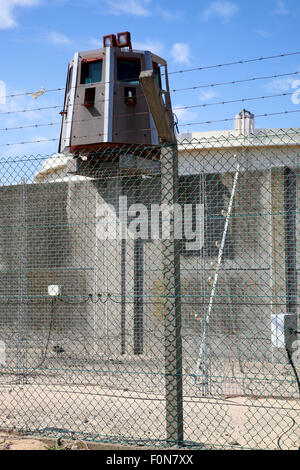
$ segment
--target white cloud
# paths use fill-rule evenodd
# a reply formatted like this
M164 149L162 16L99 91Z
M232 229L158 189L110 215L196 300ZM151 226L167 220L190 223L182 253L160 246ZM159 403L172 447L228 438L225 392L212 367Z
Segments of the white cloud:
M226 0L218 0L220 1L215 1L210 4L206 9L203 14L203 18L206 20L212 19L217 17L222 19L224 22L228 22L233 16L239 12L240 8L237 4Z
M146 7L150 4L151 0L106 0L106 2L110 8L110 13L115 15L119 15L128 14L138 16L147 16L151 15L151 10Z
M292 86L295 80L295 77L284 77L282 78L278 78L274 79L266 85L266 89L271 92L274 93L283 93L290 92L292 88Z
M86 48L96 48L98 49L103 47L102 39L98 38L90 38L87 42ZM81 48L82 50L86 47L82 45L83 44L81 42Z
M157 9L159 15L164 19L168 21L171 21L179 18L183 15L178 12L170 11L158 6Z
M174 114L177 116L179 122L185 123L189 123L191 121L195 120L198 116L197 114L189 109L185 109L187 108L183 105L177 104L173 109Z
M276 4L276 8L274 12L277 15L283 16L285 15L289 15L290 13L290 12L287 8L285 2L282 0L277 0Z
M45 142L59 137L61 119L58 113L63 108L63 94L50 93L41 96L35 101L32 96L22 95L24 90L7 88L7 95L20 95L7 98L6 103L0 106L0 128L12 128L24 126L24 129L11 129L1 132L1 157L3 158L21 155L26 155L53 152L57 147L58 141ZM25 142L24 144L7 146L2 144L12 143ZM59 106L59 108L47 109L40 111L37 109L40 107L50 108L55 106ZM36 109L36 111L24 112L17 112L25 109L29 110ZM43 87L40 85L30 91L37 91ZM54 125L42 126L49 123L58 123ZM42 125L39 129L35 128L35 124ZM34 142L36 141L42 141L42 142L31 144L26 142ZM39 130L43 134L36 134Z
M48 42L58 45L68 45L72 44L72 42L70 38L61 33L56 31L54 31L47 33L45 36L45 40Z
M4 81L0 80L0 108L3 104L4 107L6 104L6 93L7 95L6 88L6 83Z
M265 39L267 39L273 36L273 34L269 31L262 29L257 30L253 31L260 36Z
M30 7L39 5L40 0L0 0L0 29L9 29L17 26L17 22L15 16L15 9L18 7Z
M202 91L199 96L200 103L201 102L205 102L209 101L217 96L216 92L210 90L208 91Z
M175 63L182 64L189 64L190 60L190 48L188 44L186 43L175 43L172 48L171 50L171 54Z
M147 40L143 42L138 42L134 41L133 46L134 49L141 50L147 50L152 52L155 54L159 55L163 54L164 48L164 47L163 43L158 40Z

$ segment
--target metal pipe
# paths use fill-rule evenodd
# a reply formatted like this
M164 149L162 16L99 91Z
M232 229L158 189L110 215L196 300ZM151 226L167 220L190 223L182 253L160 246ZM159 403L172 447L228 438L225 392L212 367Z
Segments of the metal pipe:
M201 366L203 355L206 361L205 368L205 380L204 384L208 384L209 372L207 368L208 331L216 290L223 257L223 255L225 244L231 216L235 194L237 186L240 169L240 164L238 163L234 178L234 180L231 195L227 212L225 224L221 243L219 249L218 258L214 276L213 285L209 301L208 308L206 315L204 319L204 324L202 337L199 350L199 354L195 374L195 383L198 377Z

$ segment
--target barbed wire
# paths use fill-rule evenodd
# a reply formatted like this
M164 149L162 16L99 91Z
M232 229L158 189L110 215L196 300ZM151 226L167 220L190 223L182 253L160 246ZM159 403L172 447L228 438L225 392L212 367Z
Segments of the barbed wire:
M261 57L250 59L243 59L231 62L211 65L209 66L201 66L193 68L175 71L168 72L168 75L198 71L212 69L217 68L221 68L229 66L246 64L247 63L260 62L273 59L288 57L298 55L300 55L300 51L295 51L297 52L284 53L276 55Z
M225 119L196 122L184 124L179 124L179 127L183 127L195 125L203 125L215 123L227 122L232 121L232 118L225 118ZM274 116L291 114L300 112L300 108L296 110L290 110L278 112L271 113L267 113L259 114L255 115L255 118L268 117ZM244 119L242 118L235 118L238 119Z
M173 111L193 109L198 108L230 104L237 103L244 103L249 101L262 100L280 97L292 96L295 92L288 92L284 93L281 93L269 95L266 95L255 97L242 98L233 100L225 100L217 102L200 104L199 105L179 106L173 108ZM24 126L20 126L0 128L0 131L5 131L26 129L33 128L46 127L50 126L61 125L61 121L57 122L52 122L39 124L37 123L29 125ZM104 119L101 115L87 119L75 120L68 121L64 121L64 124L73 123L79 123L83 122L94 121L97 119ZM118 117L133 117L144 115L148 115L150 113L146 111L144 112L125 114L119 114Z
M58 138L54 138L52 139L44 139L29 141L18 142L10 143L0 144L0 147L11 146L23 145L28 144L33 144L50 142L59 141L59 139Z
M57 109L62 107L62 105L55 105L53 106L43 107L37 108L27 109L12 111L0 112L0 116L3 115L8 115L22 113L40 111L53 109Z
M290 96L294 95L294 92L284 92L286 93L281 93L270 95L264 95L256 97L251 97L243 98L232 100L225 100L217 102L207 103L196 105L186 106L174 108L172 109L177 110L182 110L196 108L203 107L207 107L221 105L237 103L241 102L242 103L250 101L261 100L269 99L273 98Z
M295 72L288 73L282 74L277 74L268 76L252 77L250 78L231 81L214 83L210 84L193 86L194 87L188 87L175 90L169 90L171 91L169 92L194 90L204 88L214 88L219 86L232 85L249 82L262 80L271 79L281 78L289 76L298 75L300 74L300 70Z
M282 74L278 74L266 76L258 77L254 77L246 79L224 82L207 84L175 89L171 89L169 93L176 93L182 91L194 90L204 88L212 88L220 86L231 85L255 81L280 78L291 76L300 75L300 71L299 71ZM0 115L8 115L12 114L29 112L45 110L56 109L63 107L65 109L61 112L65 112L66 108L74 106L82 106L82 103L73 103L75 104L63 105L58 105L36 108L31 109L27 110L26 109L22 110L2 112L1 111ZM115 98L111 99L106 99L96 100L95 103L102 103L106 102L115 101ZM143 93L136 95L136 98L140 97L144 97Z
M203 88L211 88L228 85L233 85L260 80L272 79L296 75L300 75L300 71L288 73L254 77L238 80L206 84L174 89L170 89L169 93L176 93L182 91L196 90ZM204 103L197 105L183 106L173 107L174 111L186 110L196 108L204 108L210 106L214 106L258 100L262 100L293 95L293 92L286 92L269 95L228 100L219 101L211 103ZM300 54L300 52L286 53L272 56L262 57L251 59L245 59L233 62L226 63L169 72L169 74L190 72L190 71L210 69L253 62L291 56ZM61 122L51 122L39 124L37 123L25 126L5 127L0 129L2 131L17 130L61 125ZM37 112L44 110L57 109L60 105L41 107L37 108L3 112L0 115L6 115L18 113ZM194 125L200 125L231 121L234 118L229 118L186 123L179 124L180 127L186 127ZM23 145L25 144L51 142L62 140L57 138L53 139L39 139L32 141L26 141L11 143L0 144L2 146ZM266 113L255 116L258 117L264 117L287 114L296 113L300 110L291 110L272 113ZM149 112L139 112L141 113L120 114L119 117L129 117L147 115ZM49 92L62 91L66 89L65 88L42 89L42 94ZM26 92L6 96L7 98L34 94L35 92ZM64 121L65 124L72 122L73 123L87 122L96 119L94 118L85 119L74 121ZM105 135L99 133L94 135L84 136L78 136L78 138L101 137ZM113 135L117 135L135 132L137 130L119 131ZM75 103L71 105L64 105L64 111L61 113L66 113L65 109L71 106L81 106L81 103ZM109 99L97 100L96 103L100 102L115 101L115 98ZM140 132L152 131L151 128L139 129ZM135 97L144 96L144 93ZM95 118L102 119L100 116ZM102 82L103 84L110 82Z
M42 143L60 141L58 140L65 141L70 140L67 138L62 139L56 138L49 139L42 139L30 141L0 144L0 147L20 145ZM179 124L179 127L183 127L201 125L209 125L215 123L228 122L233 121L232 117L223 119L216 120L212 120ZM289 114L300 113L300 109L295 110L289 110L277 112L259 114L254 117L258 118L264 118L274 116L285 115ZM86 135L72 136L72 138L80 139L94 137L102 137L107 134L96 133L98 134ZM118 133L114 133L114 136L122 135L123 134L135 133L138 131L135 129L134 130L120 131ZM148 128L143 128L138 130L140 132L144 132L151 131L154 129ZM243 117L237 117L234 119L243 119Z
M287 57L298 55L300 55L300 51L288 53L277 54L279 55L268 56L251 59L243 59L236 61L226 63L210 65L211 66L201 66L193 68L174 71L168 72L168 75L177 74L189 73L189 72L206 70L209 69L220 68L228 66L239 65L261 61ZM65 91L67 87L56 87L58 88L48 89L43 88L38 91L30 91L2 96L0 98L10 98L31 95L42 92L42 94L54 92ZM115 82L109 81L102 82L102 84L114 83ZM133 81L138 81L139 77L130 79ZM68 89L74 88L73 86ZM164 76L164 74L161 75Z

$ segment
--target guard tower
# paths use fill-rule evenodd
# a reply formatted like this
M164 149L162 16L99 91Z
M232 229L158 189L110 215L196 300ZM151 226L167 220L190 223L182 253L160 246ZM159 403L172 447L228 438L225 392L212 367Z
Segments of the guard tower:
M156 146L160 140L139 79L141 72L152 71L156 79L163 101L169 124L173 126L173 117L169 89L167 65L165 60L149 51L142 51L132 50L130 32L123 32L116 35L103 36L103 48L84 52L76 52L68 68L64 107L62 113L62 123L59 149L59 153L71 153L76 156L87 154L94 150L103 150L107 148L131 145L131 149L135 145Z
M125 354L125 318L129 307L133 321L133 351L135 355L143 354L144 264L144 249L147 239L126 237L107 239L102 239L100 232L103 222L102 211L104 206L109 213L113 205L116 214L121 212L119 196L126 196L133 202L145 201L145 192L144 175L155 176L162 174L158 185L148 186L148 193L155 187L160 197L160 186L164 188L160 199L162 204L173 204L177 167L177 152L162 152L159 143L172 144L175 149L174 125L168 79L167 62L149 51L132 50L130 32L124 32L117 35L108 35L103 38L103 48L91 51L77 52L69 64L59 148L59 152L73 155L68 162L69 173L95 178L92 185L96 192L95 203L87 217L92 217L94 209L93 229L97 226L96 232L95 255L96 263L103 267L106 259L108 263L105 276L97 276L97 291L102 292L106 285L115 286L116 291L121 295L122 301L114 306L117 318L122 318L121 354ZM171 262L177 267L176 276L174 265L170 267L171 274L166 282L171 285L170 277L176 277L174 285L174 300L179 298L178 265L177 254L172 251L174 245L166 241L166 247L162 251L166 266ZM86 215L86 199L80 211L80 202L71 192L76 190L70 184L70 195L69 200L76 204L77 210L73 211L81 221ZM125 301L126 293L130 289L134 300L132 305L128 307ZM178 311L180 303L176 300L176 306L169 309ZM80 222L72 223L71 226L79 226ZM127 285L131 278L132 286ZM113 262L119 258L119 262ZM92 311L94 316L94 305Z

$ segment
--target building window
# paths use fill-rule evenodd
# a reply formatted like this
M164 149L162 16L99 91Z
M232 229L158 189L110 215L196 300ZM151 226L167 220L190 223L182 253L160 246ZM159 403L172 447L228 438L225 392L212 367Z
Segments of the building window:
M200 250L188 250L184 238L181 244L181 253L185 256L200 256L208 258L217 257L219 252L218 246L222 239L225 225L224 211L226 212L228 204L227 203L230 194L227 188L222 182L219 175L215 174L206 175L182 176L179 179L179 203L183 206L190 203L193 207L192 227L195 232L196 228L196 204L204 204L204 231L204 247ZM223 255L227 259L232 259L234 254L233 252L232 237L229 229L227 235Z
M139 84L139 77L141 70L141 65L140 60L132 60L118 59L117 62L117 80L119 81L128 83L133 84Z
M81 84L88 84L100 82L102 81L102 60L93 60L89 61L82 61L81 72Z

